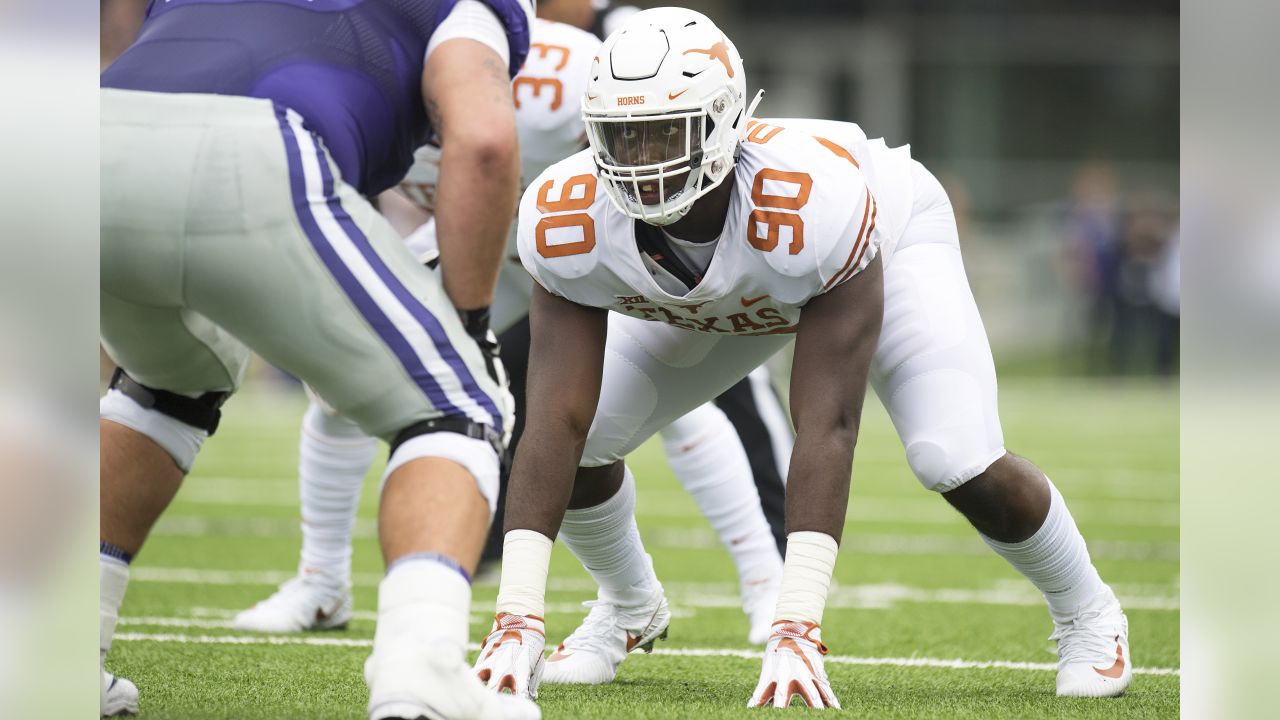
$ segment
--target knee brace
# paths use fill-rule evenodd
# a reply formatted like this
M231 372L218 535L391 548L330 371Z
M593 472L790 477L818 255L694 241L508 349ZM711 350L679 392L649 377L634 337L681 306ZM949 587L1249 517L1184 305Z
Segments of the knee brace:
M491 521L495 512L500 486L499 479L506 453L496 432L488 426L457 417L430 420L417 423L400 432L392 443L390 457L382 478L382 487L394 471L409 461L423 457L436 457L450 460L464 467L472 476L480 492L487 502Z
M106 394L100 401L100 417L130 428L150 438L169 454L184 473L189 472L196 456L204 441L216 431L221 416L220 407L231 393L225 392L210 392L195 398L142 386L118 368Z

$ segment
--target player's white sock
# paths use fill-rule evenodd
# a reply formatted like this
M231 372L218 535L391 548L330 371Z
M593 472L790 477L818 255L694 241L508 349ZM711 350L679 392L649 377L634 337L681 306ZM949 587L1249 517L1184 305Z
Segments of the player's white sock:
M1080 608L1106 587L1092 563L1084 540L1061 495L1055 486L1049 481L1051 497L1049 510L1043 525L1031 538L1019 543L1001 543L983 535L985 541L1037 587L1043 594L1055 619L1065 621L1075 616Z
M410 556L393 562L379 586L378 597L378 612L374 643L375 653L419 652L423 646L431 646L433 655L446 654L462 660L467 642L471 591L471 585L456 566L448 563L447 559L424 554Z
M782 584L775 612L775 622L785 620L821 624L830 583L833 576L838 547L834 538L823 533L807 531L798 531L787 534L787 551L784 563Z
M521 529L505 533L500 585L496 606L496 612L544 618L546 584L553 541L549 538L533 530Z
M741 583L746 584L776 577L781 573L782 565L770 528L762 510L747 455L733 426L724 413L708 403L674 422L662 431L663 446L671 469L706 517L733 559Z
M614 496L600 505L588 508L567 510L558 536L581 562L599 586L601 599L621 605L630 606L644 603L659 585L650 560L643 547L634 516L635 500L634 479L630 470L626 468L622 485Z
M126 559L100 552L100 654L103 659L110 649L121 606L128 585L129 573Z
M303 537L301 563L304 571L322 573L344 583L350 583L353 527L363 478L373 460L378 441L364 434L355 423L344 417L328 413L313 401L304 417L300 442L299 473Z

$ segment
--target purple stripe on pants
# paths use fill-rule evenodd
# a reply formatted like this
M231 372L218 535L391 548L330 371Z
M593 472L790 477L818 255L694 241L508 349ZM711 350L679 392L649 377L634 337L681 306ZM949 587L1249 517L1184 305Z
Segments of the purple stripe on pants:
M451 403L435 379L423 364L407 340L384 313L337 254L324 235L312 213L307 197L306 181L302 165L301 150L283 107L276 107L276 113L283 135L288 158L291 192L297 217L312 246L330 273L364 318L396 356L414 381L435 407L448 416L465 416L465 413Z
M481 389L465 363L456 351L438 320L400 281L375 251L367 238L352 219L333 192L333 178L323 151L317 143L317 155L328 205L336 220L386 286L427 332L440 356L454 372L468 396L490 415L490 423L500 434L503 430L501 414L492 399Z

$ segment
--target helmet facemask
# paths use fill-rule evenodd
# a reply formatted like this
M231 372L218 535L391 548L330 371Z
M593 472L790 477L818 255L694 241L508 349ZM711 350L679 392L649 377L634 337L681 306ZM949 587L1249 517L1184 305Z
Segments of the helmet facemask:
M727 88L697 106L650 111L582 109L588 137L605 188L615 205L627 215L653 225L668 225L682 218L697 200L719 184L732 168L737 136L731 129L741 119L724 117L736 107Z

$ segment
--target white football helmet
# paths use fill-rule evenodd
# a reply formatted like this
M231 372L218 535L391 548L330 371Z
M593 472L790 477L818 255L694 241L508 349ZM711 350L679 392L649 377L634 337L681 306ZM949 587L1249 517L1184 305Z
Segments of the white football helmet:
M684 8L662 7L636 13L605 41L592 66L590 81L582 102L582 115L600 176L612 201L624 214L654 225L669 225L684 216L695 201L722 182L736 163L738 145L750 111L746 107L744 67L737 50L708 17Z

